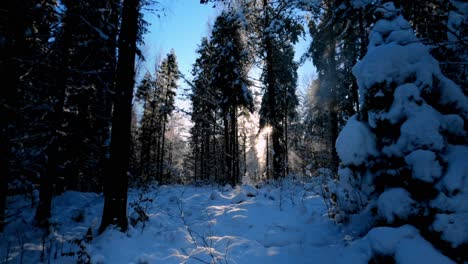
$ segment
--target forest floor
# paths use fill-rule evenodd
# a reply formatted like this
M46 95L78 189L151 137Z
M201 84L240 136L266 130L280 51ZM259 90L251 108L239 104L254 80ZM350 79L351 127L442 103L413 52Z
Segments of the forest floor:
M16 215L15 220L9 223L4 234L0 234L0 263L75 263L79 259L93 263L255 263L367 263L375 253L396 255L398 263L451 263L425 241L409 226L380 230L354 241L352 228L335 225L327 216L327 207L314 185L284 180L283 184L269 184L257 189L249 185L233 188L229 187L180 185L155 187L146 191L134 190L129 191L129 217L132 224L125 234L110 228L101 235L97 235L103 203L103 195L69 191L53 199L52 230L48 236L30 224L34 213L31 203L22 197L13 197L11 206ZM144 223L135 221L143 210L149 218Z

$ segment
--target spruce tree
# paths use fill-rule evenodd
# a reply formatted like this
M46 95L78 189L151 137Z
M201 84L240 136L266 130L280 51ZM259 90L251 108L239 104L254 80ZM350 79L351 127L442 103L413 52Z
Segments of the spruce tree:
M157 107L160 114L160 122L161 129L159 137L156 163L157 161L157 170L156 174L159 183L168 180L163 177L164 172L165 154L166 154L165 147L165 140L166 126L172 113L175 108L175 101L176 91L178 86L179 74L178 66L176 56L173 49L161 63L158 69L156 81L156 88L159 100Z
M203 38L197 52L199 55L193 67L192 73L194 76L192 91L191 95L192 107L191 119L194 124L191 130L191 138L190 142L193 155L193 172L195 180L209 180L211 176L217 177L222 170L219 165L223 163L217 152L220 145L219 138L220 132L218 122L220 111L217 99L221 98L220 91L210 85L211 75L211 71L214 63L213 58L213 47L211 43L207 38Z
M152 160L156 140L155 138L158 133L156 130L156 125L160 117L156 111L156 99L154 78L148 71L144 76L140 84L137 88L136 98L143 102L143 115L140 124L140 128L138 138L141 148L140 150L139 171L140 176L143 181L149 180L150 176L154 175L155 171L150 169L156 165L151 163L154 161Z
M262 37L262 50L264 54L263 82L266 88L262 101L260 112L260 127L262 128L268 125L272 128L273 176L276 179L286 176L288 169L287 137L288 131L288 119L295 115L295 107L299 104L295 91L297 83L297 65L294 61L294 51L293 44L298 41L298 37L302 32L302 26L291 16L292 8L287 1L281 1L273 3L263 0L263 15L262 20L263 24Z
M230 184L234 185L240 182L239 153L238 130L237 118L239 109L244 108L253 111L253 99L249 87L250 83L247 77L249 56L244 44L241 33L242 25L235 15L224 10L217 18L213 27L211 42L213 46L213 60L215 63L211 71L212 76L209 85L220 90L220 98L217 98L223 120L224 132L224 174L227 180Z
M353 219L353 215L367 216L371 227L377 225L398 226L410 223L418 228L423 236L457 262L467 258L466 249L468 238L467 234L454 234L453 230L466 225L466 210L461 206L468 193L467 185L466 160L468 149L466 124L468 117L468 99L457 85L442 74L438 62L430 55L428 47L421 43L414 33L410 24L401 16L400 11L390 2L377 9L377 14L380 18L373 27L369 39L368 51L362 60L352 69L359 85L362 114L351 117L337 139L336 146L341 161L339 190L337 196L342 216Z

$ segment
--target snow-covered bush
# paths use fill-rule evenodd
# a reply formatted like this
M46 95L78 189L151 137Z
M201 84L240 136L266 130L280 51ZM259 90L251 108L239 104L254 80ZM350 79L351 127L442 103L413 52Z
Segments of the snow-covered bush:
M337 199L342 215L350 219L364 215L370 215L371 226L379 225L398 226L408 223L416 226L425 237L454 258L465 258L467 253L468 237L467 203L468 197L468 155L466 122L468 117L468 98L457 85L442 74L438 62L430 54L429 49L415 35L410 24L403 18L393 3L389 2L377 9L376 15L380 17L371 30L367 55L353 67L353 73L357 80L362 113L351 117L337 139L336 148L341 161L339 185L337 189Z

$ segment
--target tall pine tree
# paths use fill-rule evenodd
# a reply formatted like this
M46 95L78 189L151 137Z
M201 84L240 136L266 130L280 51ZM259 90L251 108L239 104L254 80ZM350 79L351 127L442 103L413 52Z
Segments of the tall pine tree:
M224 174L228 182L234 185L240 182L239 151L238 130L238 126L237 122L239 110L245 108L251 111L253 110L253 99L249 87L250 83L247 77L249 55L244 43L242 35L242 25L239 17L236 17L234 12L223 11L217 18L213 27L211 42L213 46L213 60L215 63L211 71L212 76L209 85L220 90L218 101L220 108L223 121L224 131Z
M293 8L288 1L269 2L268 0L263 0L263 14L262 18L263 26L259 32L262 32L261 44L264 55L263 82L265 86L265 90L260 111L260 127L271 126L272 132L272 147L273 175L275 179L285 177L288 171L288 155L287 150L288 120L295 115L296 108L298 101L295 91L297 84L297 65L294 61L294 51L293 44L298 41L298 37L302 32L302 26L293 17L292 12Z

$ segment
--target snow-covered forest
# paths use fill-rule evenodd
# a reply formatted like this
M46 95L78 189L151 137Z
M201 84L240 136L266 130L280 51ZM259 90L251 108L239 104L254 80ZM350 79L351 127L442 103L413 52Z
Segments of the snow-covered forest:
M188 0L217 11L205 37L200 38L189 76L181 71L177 52L172 50L148 61L144 36L151 28L147 14L164 17L166 10L158 0L14 0L0 3L0 70L2 78L0 108L0 263L230 263L468 263L468 2L461 0ZM315 69L305 89L299 89L298 68L310 61ZM298 54L298 44L307 40L307 50ZM141 67L151 60L155 65Z

